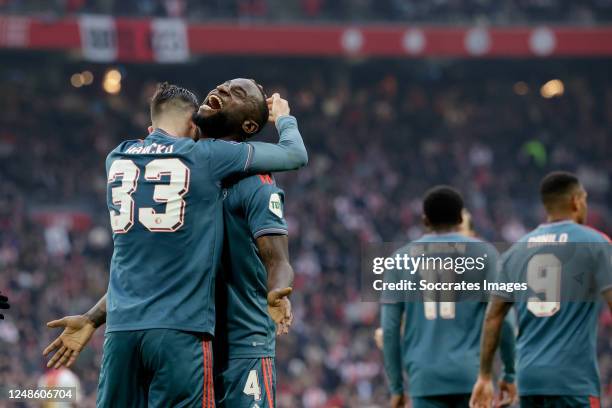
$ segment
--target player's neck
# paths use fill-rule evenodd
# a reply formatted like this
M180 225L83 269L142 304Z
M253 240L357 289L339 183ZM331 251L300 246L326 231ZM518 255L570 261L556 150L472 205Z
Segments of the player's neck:
M547 223L552 223L566 221L578 222L572 214L566 214L560 213L558 214L548 214L547 217Z
M244 140L244 138L240 136L232 135L227 136L221 137L218 139L222 140L234 142L243 142Z
M160 130L165 133L171 136L176 137L191 137L185 130L184 126L179 127L172 124L164 123L154 123L153 126L154 130Z
M454 233L458 233L462 230L460 225L453 225L451 226L442 226L434 228L430 228L430 232L433 234L443 234Z

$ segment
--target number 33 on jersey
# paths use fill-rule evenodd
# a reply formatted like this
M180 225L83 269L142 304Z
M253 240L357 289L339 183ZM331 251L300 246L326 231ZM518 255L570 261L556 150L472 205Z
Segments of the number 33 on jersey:
M110 210L110 219L113 232L118 233L127 233L135 224L135 214L138 214L138 221L151 232L175 232L184 224L185 203L183 196L189 191L190 170L179 158L168 158L166 159L155 159L146 164L144 171L144 180L155 184L152 196L153 200L158 203L165 203L165 211L157 212L154 208L148 207L136 208L133 196L139 186L140 169L131 159L120 159L113 162L108 172L108 184L113 183L121 178L121 184L111 189L111 198L113 205L118 206L118 210ZM167 181L162 181L165 176Z
M219 261L223 239L222 196L221 181L227 177L243 175L250 168L251 146L244 143L231 143L209 139L196 142L188 138L176 138L158 129L142 140L130 140L122 143L110 153L106 160L107 182L107 203L113 235L114 251L111 261L109 286L107 300L107 332L126 330L169 329L197 332L213 333L215 316L212 284Z

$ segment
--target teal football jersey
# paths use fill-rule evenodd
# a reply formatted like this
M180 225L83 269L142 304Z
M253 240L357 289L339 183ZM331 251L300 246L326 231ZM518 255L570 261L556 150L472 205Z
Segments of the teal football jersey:
M250 358L273 357L275 353L275 322L270 318L267 308L267 271L259 255L255 240L260 236L274 234L287 234L287 227L284 217L284 193L269 174L252 176L230 184L225 191L223 207L225 230L222 267L217 280L217 324L215 336L215 361L226 358Z
M599 376L596 352L597 324L602 302L591 298L591 293L598 294L605 290L612 289L612 273L610 245L606 236L597 231L569 220L541 225L525 236L502 256L500 282L527 282L529 287L526 297L513 296L505 292L495 294L514 302L518 313L517 368L518 388L521 396L538 395L557 395L596 396L600 394Z
M213 334L215 321L214 298L214 277L220 264L223 236L222 192L221 181L226 178L251 172L291 170L305 164L307 158L295 118L289 116L279 119L277 125L281 140L278 145L259 143L237 143L209 139L196 142L188 138L177 138L157 129L144 140L131 140L122 143L107 156L106 165L108 179L107 200L113 234L114 246L107 297L107 331L135 330L165 328Z
M400 364L404 367L408 375L410 395L414 397L470 393L478 374L481 329L486 309L486 303L471 301L445 302L425 302L418 300L408 302L382 305L382 324L384 336L384 359L392 393L399 394L403 389ZM439 256L486 257L484 269L465 272L462 278L475 282L495 281L498 253L491 244L456 233L447 234L428 234L401 249L396 253L418 256L424 253L432 257ZM402 316L405 323L402 343L399 343L399 327ZM448 246L447 250L440 243L466 243L466 246ZM426 278L419 270L412 279L417 282ZM509 371L513 371L512 361L510 363ZM426 279L431 282L431 276Z

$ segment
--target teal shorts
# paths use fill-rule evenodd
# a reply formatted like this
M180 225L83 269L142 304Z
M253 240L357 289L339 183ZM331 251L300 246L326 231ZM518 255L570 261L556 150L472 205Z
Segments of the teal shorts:
M525 396L520 398L520 404L521 408L600 408L600 401L599 397L591 396Z
M445 395L421 397L412 397L412 408L469 408L470 394L452 394L450 395Z
M215 392L217 408L275 408L276 380L276 374L274 362L274 358L267 357L265 358L242 358L230 359L215 369Z
M192 333L167 329L152 329L150 330L109 332L105 336L96 407L100 408L179 407L190 407L214 408L214 395L212 362L212 345L210 340L200 333Z

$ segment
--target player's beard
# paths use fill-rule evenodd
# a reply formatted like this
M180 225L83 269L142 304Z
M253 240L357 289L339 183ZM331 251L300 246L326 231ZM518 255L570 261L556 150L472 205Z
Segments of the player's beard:
M194 119L195 124L201 129L202 137L209 138L221 138L236 134L240 131L240 126L236 124L228 114L222 110L207 117L203 115L196 115Z

